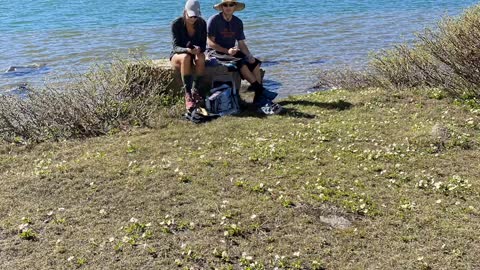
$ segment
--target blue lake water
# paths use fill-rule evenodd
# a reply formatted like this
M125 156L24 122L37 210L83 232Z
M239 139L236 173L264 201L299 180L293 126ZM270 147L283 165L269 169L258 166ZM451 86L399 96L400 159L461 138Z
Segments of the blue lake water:
M267 82L283 95L306 93L315 81L315 72L319 69L345 65L362 66L367 62L369 52L387 48L394 43L412 40L415 32L434 25L443 15L455 16L478 2L469 0L329 0L319 1L287 0L280 1L268 0L259 1L246 0L246 9L235 14L244 20L247 43L254 54L264 61ZM11 90L24 83L36 86L53 77L60 77L69 72L83 72L95 62L109 60L113 53L126 53L130 50L141 50L148 57L154 59L168 57L171 47L170 21L182 14L184 1L150 0L15 0L0 0L0 91ZM207 18L216 12L212 7L217 1L201 0L203 17ZM10 72L4 73L10 66L25 66L39 64Z

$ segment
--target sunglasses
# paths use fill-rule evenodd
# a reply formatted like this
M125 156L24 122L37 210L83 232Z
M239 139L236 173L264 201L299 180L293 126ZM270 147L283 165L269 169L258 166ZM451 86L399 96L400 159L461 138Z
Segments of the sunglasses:
M187 13L187 17L189 18L196 19L199 17L197 16L189 16Z
M236 3L233 3L227 4L226 3L221 5L224 7L232 7L236 6Z

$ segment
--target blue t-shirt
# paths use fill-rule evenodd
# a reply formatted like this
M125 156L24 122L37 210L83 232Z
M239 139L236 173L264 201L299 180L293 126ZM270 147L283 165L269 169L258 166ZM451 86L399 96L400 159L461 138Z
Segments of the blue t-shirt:
M237 40L244 40L245 38L243 27L243 22L237 17L234 15L230 21L226 21L223 17L222 13L219 13L212 16L208 19L207 26L207 35L211 37L215 37L215 43L227 49L231 48L235 46Z

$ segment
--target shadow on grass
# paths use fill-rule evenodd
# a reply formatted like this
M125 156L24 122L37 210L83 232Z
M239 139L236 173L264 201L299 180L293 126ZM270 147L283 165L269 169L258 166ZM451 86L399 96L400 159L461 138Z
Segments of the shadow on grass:
M270 116L268 116L258 112L256 107L251 103L246 102L242 100L241 103L242 112L234 116L237 117L248 117L265 118ZM299 111L297 109L293 108L283 108L283 111L278 115L282 116L286 116L298 118L304 118L311 119L317 117L313 114L310 114Z
M341 100L340 100L333 102L319 102L304 100L287 100L278 102L281 106L292 105L313 106L334 110L338 110L340 111L350 109L353 105L354 104Z

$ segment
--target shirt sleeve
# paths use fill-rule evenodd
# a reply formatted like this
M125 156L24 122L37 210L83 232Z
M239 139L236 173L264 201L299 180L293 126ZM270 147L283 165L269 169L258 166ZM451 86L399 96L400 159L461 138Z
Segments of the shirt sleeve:
M200 36L200 47L202 52L204 52L206 51L206 47L207 31L207 27L206 22L202 20L201 26L199 30L201 31Z
M187 53L188 51L186 47L182 47L181 45L182 37L182 31L180 27L182 26L180 22L179 24L178 21L175 21L172 25L172 38L173 52L176 53Z
M243 23L240 19L238 20L239 24L238 22L239 27L238 32L236 36L236 39L240 41L241 40L245 40L244 30Z
M209 37L216 36L215 29L216 31L215 19L214 21L215 17L216 16L212 16L208 19L207 24L207 34Z

